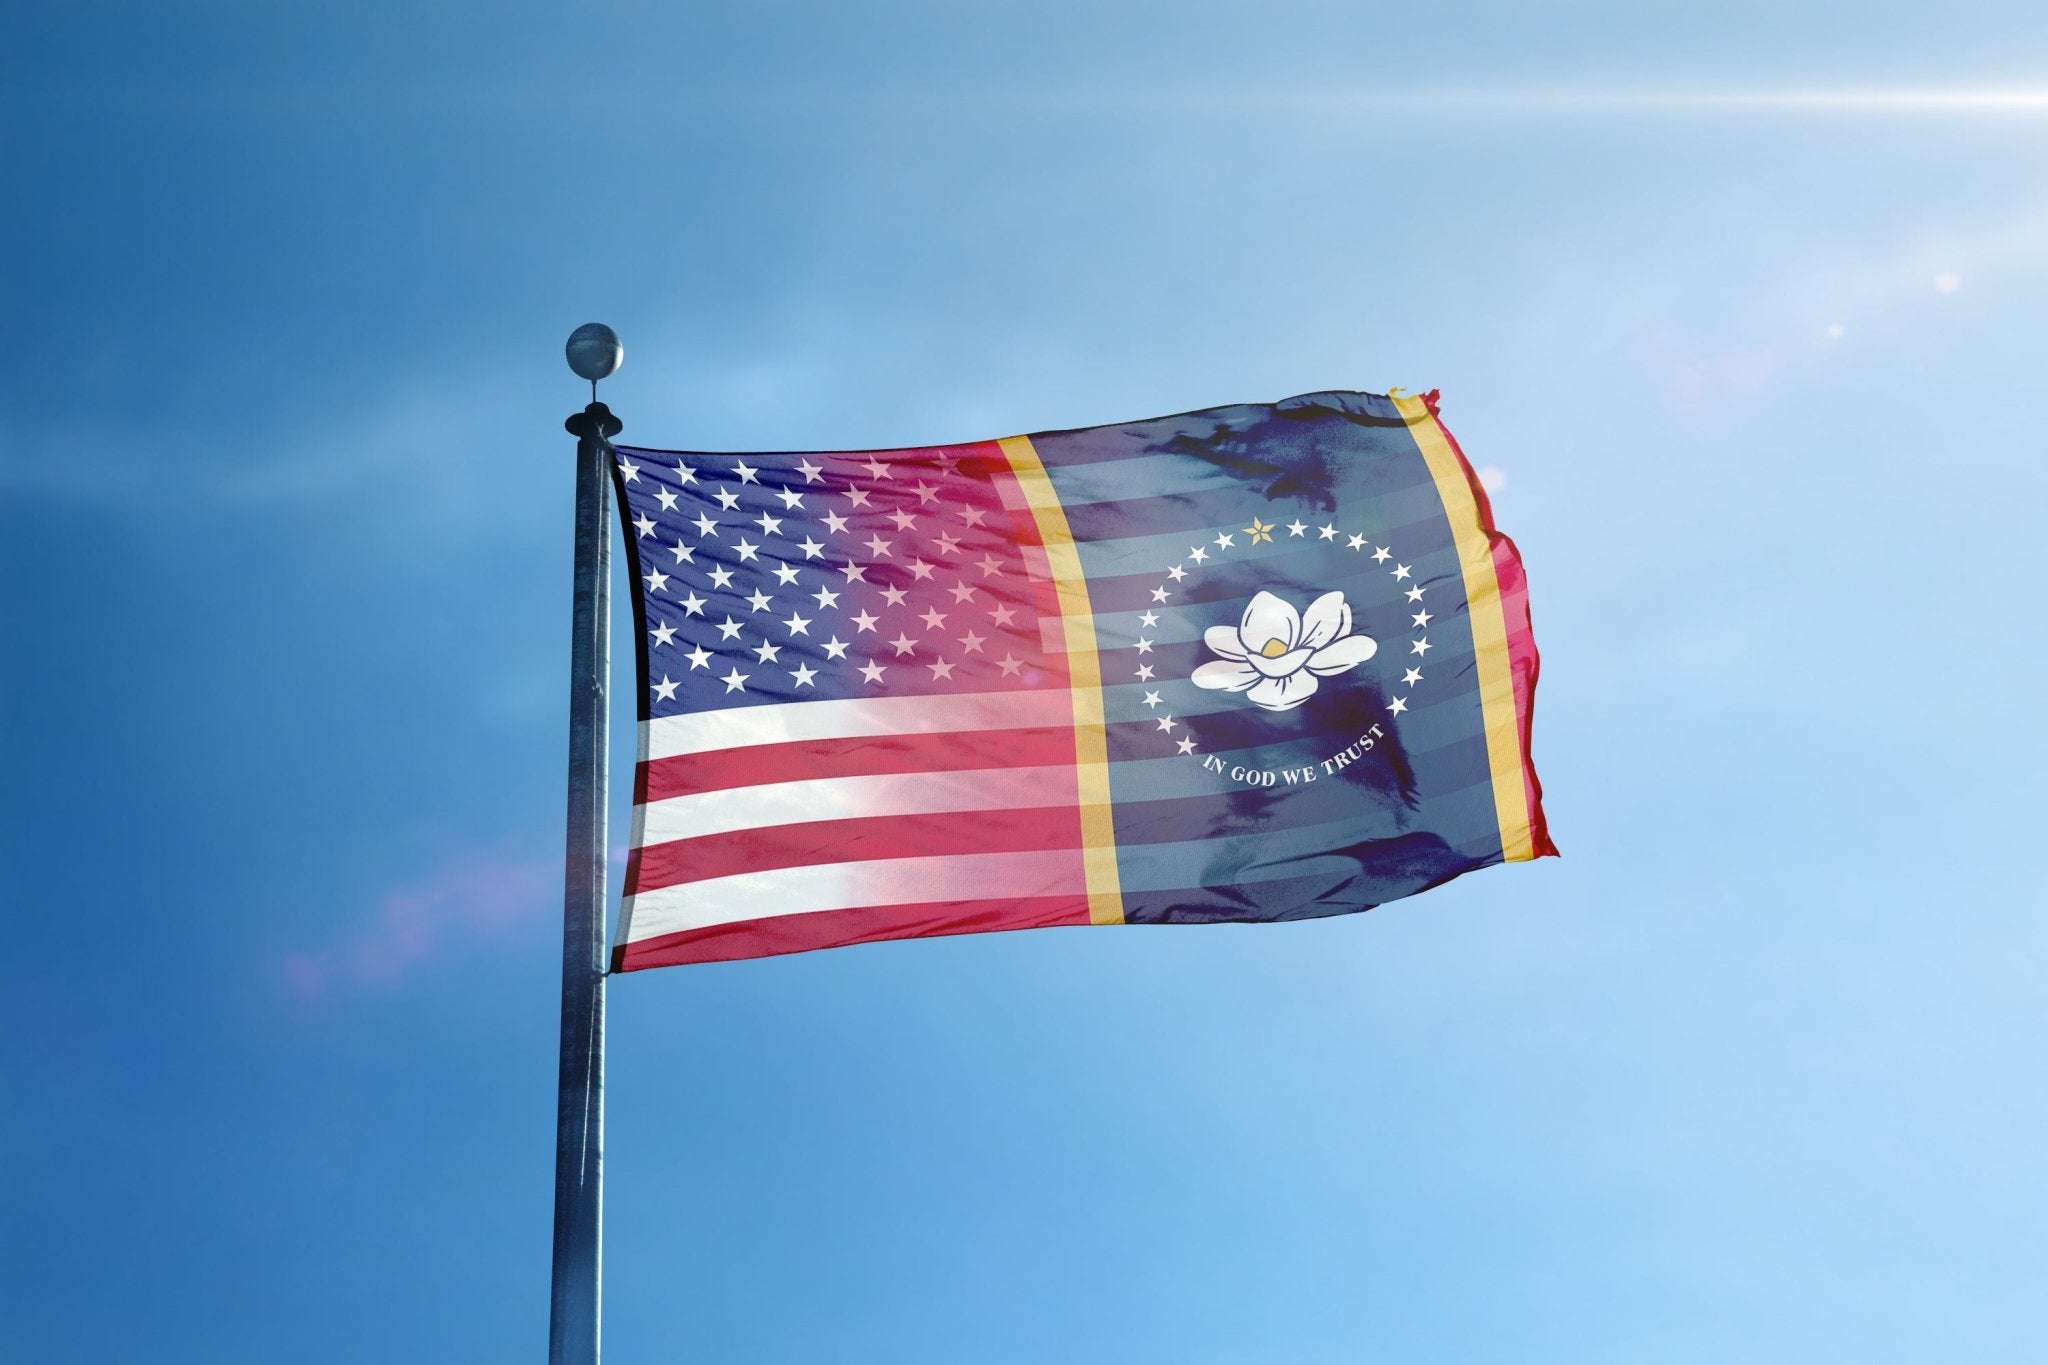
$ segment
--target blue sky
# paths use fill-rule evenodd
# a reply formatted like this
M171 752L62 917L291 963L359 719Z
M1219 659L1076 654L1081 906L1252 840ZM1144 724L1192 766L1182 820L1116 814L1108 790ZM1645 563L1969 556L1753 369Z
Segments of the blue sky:
M2048 492L2036 404L2048 293L2048 99L1948 109L1815 93L2048 90L2048 17L2035 6L1243 5L62 5L23 0L0 17L5 335L0 344L6 955L0 957L0 1357L48 1362L538 1359L546 1333L572 448L559 423L584 400L559 353L570 327L598 317L624 335L628 363L604 391L632 441L780 450L954 441L1336 388L1434 387L1524 552L1545 664L1535 744L1561 860L1487 872L1367 915L1286 926L1012 933L629 976L612 990L606 1348L614 1361L1892 1361L2025 1359L2038 1351L2048 1227L2039 842L2039 555L2024 517ZM620 706L619 830L631 708Z

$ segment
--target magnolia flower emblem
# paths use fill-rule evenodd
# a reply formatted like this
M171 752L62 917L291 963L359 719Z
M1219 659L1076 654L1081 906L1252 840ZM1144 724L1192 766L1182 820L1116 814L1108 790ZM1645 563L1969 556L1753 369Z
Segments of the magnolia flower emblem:
M1204 664L1193 671L1192 681L1203 688L1245 692L1248 701L1266 710L1283 711L1299 706L1318 690L1319 678L1343 673L1374 656L1378 645L1369 636L1351 634L1352 613L1341 592L1331 591L1316 598L1302 614L1277 595L1261 590L1248 605L1238 626L1214 626L1205 631L1205 644L1222 659Z

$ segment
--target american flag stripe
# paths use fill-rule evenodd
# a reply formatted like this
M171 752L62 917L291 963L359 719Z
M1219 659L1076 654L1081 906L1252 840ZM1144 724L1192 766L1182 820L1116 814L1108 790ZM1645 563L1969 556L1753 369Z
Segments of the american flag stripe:
M991 898L984 896L956 901L867 906L848 910L792 914L737 921L642 938L620 946L614 957L619 970L747 959L885 940L1089 924L1086 895L1079 894Z
M1074 744L1070 726L926 733L894 733L839 739L802 740L678 756L641 763L635 800L644 804L678 796L752 786L765 771L810 779L1039 766L1073 762Z
M634 941L744 920L887 905L975 901L1000 887L1003 897L1085 896L1087 884L1080 852L1071 849L913 857L871 862L836 862L745 872L644 891L633 896Z
M649 845L636 851L631 873L640 894L663 887L729 876L742 872L840 861L869 861L988 852L1020 852L1078 848L1080 836L1077 808L1070 803L1054 806L944 811L908 816L876 816L770 825Z
M909 733L948 733L1064 725L1071 720L1071 707L1059 690L969 692L935 697L900 696L786 703L768 707L738 707L666 716L642 723L644 758L650 760L735 748L809 740L847 739Z
M793 819L835 820L928 814L952 810L998 810L1037 807L1076 800L1078 768L1071 762L1057 766L908 773L888 773L779 782L671 798L645 804L640 843L644 846L685 838L786 823Z

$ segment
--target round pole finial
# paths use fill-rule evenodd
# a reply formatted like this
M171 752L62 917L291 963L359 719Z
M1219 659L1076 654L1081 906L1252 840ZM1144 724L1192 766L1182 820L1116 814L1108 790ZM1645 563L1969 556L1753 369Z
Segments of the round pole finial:
M569 366L575 374L593 384L615 372L623 361L623 348L617 335L610 327L600 323L589 323L578 327L571 334L565 347Z

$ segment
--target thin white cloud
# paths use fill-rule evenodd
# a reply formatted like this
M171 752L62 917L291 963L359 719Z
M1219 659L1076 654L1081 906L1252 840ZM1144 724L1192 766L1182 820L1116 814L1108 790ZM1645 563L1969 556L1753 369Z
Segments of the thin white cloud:
M1322 109L1550 112L1600 112L1896 114L1907 113L1967 115L2008 114L2048 115L2048 87L1964 88L1866 88L1670 89L1529 88L1486 90L1341 90L1306 88L1283 91L1186 92L1174 102L1265 105Z

